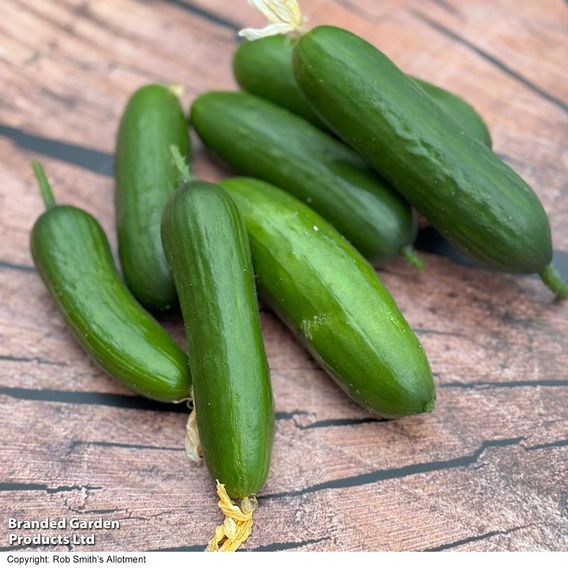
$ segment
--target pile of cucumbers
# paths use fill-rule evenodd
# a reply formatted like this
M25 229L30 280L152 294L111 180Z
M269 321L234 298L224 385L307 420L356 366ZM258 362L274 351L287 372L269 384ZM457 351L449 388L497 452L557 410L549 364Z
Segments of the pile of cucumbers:
M205 460L211 473L232 498L248 498L260 490L268 476L274 429L274 407L256 294L276 313L317 361L351 398L377 416L396 418L434 410L435 390L431 370L422 346L374 270L401 255L418 268L422 262L412 247L417 231L416 210L456 247L483 267L510 273L537 273L559 298L568 295L568 289L551 266L552 248L548 217L533 190L492 152L490 133L475 109L454 94L403 73L378 49L344 29L322 25L295 39L280 35L241 44L234 57L234 74L243 91L204 93L193 102L189 122L205 145L243 175L214 184L192 178L187 119L174 92L163 85L146 85L133 94L122 116L117 140L115 208L122 278L117 271L106 236L95 218L79 208L57 204L41 165L33 165L47 209L36 222L31 237L31 252L40 274L79 343L106 372L149 398L170 403L192 400ZM181 309L189 348L187 356L151 315Z

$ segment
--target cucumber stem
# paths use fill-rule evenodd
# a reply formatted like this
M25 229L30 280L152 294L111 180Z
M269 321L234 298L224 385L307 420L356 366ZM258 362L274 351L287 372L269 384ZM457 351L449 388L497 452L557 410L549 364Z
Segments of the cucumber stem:
M33 161L32 166L34 173L40 187L41 194L45 205L47 209L49 209L56 206L56 202L54 198L52 189L44 170L41 164L37 161Z
M568 298L568 284L563 281L561 277L555 269L551 263L540 274L540 276L545 285L555 294L558 299Z
M186 183L192 180L191 170L186 160L182 156L178 147L172 144L169 148L176 167L178 171L178 182L181 184Z
M413 247L408 245L401 249L401 254L410 265L422 271L425 267L425 263L422 258L418 255Z

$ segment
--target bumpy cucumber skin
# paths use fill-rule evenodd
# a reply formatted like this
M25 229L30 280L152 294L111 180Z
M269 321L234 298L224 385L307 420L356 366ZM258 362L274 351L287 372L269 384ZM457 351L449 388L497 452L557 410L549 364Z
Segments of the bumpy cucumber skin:
M191 124L206 145L243 174L264 180L284 189L308 204L330 222L368 259L378 264L384 264L399 255L404 247L412 244L416 235L416 223L410 206L369 168L353 150L300 117L268 101L247 93L229 92L203 94L194 101L191 113Z
M194 389L194 401L201 440L207 465L213 477L225 485L230 496L239 498L248 496L260 490L268 475L274 428L274 413L268 366L263 343L247 234L235 204L221 188L212 184L191 181L182 186L170 200L164 212L162 224L163 243L176 285L186 329Z
M145 396L162 402L177 402L190 397L191 381L186 356L174 341L150 315L140 306L121 280L113 261L107 238L97 221L83 210L63 205L50 208L39 217L34 226L31 238L31 250L35 265L73 334L85 351L109 374Z
M236 80L242 89L279 105L304 118L325 131L329 129L312 109L308 101L297 85L292 66L292 54L296 40L284 35L275 35L249 42L242 43L236 51L233 60L233 69ZM460 97L444 89L418 78L414 78L421 88L465 131L474 138L491 147L492 141L488 128L481 117L473 107Z
M487 147L465 135L421 89L376 48L357 36L339 28L322 26L303 36L294 49L293 61L296 80L312 106L343 140L353 147L416 207L457 248L483 266L510 273L541 273L551 260L552 248L548 218L538 198L528 185ZM380 86L376 79L377 75L381 77Z
M178 172L171 158L169 147L174 144L186 158L189 153L189 138L186 120L178 99L167 87L155 84L142 87L130 98L122 117L117 137L115 175L115 206L120 260L126 284L140 302L148 309L155 312L167 311L178 304L175 289L166 261L160 238L160 226L162 211L169 197L176 190Z
M275 35L252 41L242 42L235 52L233 60L233 71L236 81L242 89L254 95L261 97L287 109L322 129L329 130L324 122L320 120L299 88L294 77L292 66L292 53L296 40L286 35Z
M450 118L454 121L457 126L472 138L486 145L487 147L492 148L492 140L490 132L487 126L481 117L474 108L462 98L442 88L421 79L413 77L413 79L424 92L441 107Z
M383 417L394 418L434 410L435 392L431 371L422 346L370 265L334 228L315 212L287 193L263 182L247 178L234 178L220 182L237 204L248 230L259 293L267 303L292 330L303 344L345 392L363 407Z

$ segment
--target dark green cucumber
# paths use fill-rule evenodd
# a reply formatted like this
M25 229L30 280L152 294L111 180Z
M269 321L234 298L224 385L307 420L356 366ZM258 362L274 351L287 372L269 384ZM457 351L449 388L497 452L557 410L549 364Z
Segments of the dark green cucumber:
M369 260L383 264L402 253L412 256L411 246L416 234L416 224L410 206L369 168L353 150L300 117L266 100L246 93L230 92L218 92L201 95L194 102L191 112L191 123L204 143L243 174L262 179L284 189L308 204L330 222Z
M246 41L241 43L235 52L233 60L233 71L236 81L243 90L272 102L300 116L322 129L329 130L324 122L320 120L299 88L293 74L292 63L292 53L296 40L286 35L275 35L252 41Z
M292 330L308 350L348 395L365 408L381 416L393 418L434 410L435 390L429 365L422 347L387 290L383 287L371 265L328 223L314 211L289 194L263 182L248 178L233 178L220 183L237 204L247 226L259 293L266 302Z
M323 129L328 130L324 122L319 118L298 86L293 73L292 64L292 53L296 40L284 35L276 35L249 42L243 42L235 52L233 63L233 69L236 80L242 89L279 105L302 117ZM414 78L421 88L465 131L472 137L489 146L492 144L489 130L481 117L473 107L460 97L442 88L420 79Z
M246 232L236 207L225 191L213 184L188 180L172 197L163 213L162 236L165 250L177 288L187 335L198 427L206 463L213 477L225 485L229 496L237 498L246 497L260 490L268 474L274 427L274 414L268 367L262 339L249 246Z
M375 47L350 32L335 27L321 26L301 37L294 50L294 70L297 81L312 106L339 136L356 150L438 229L457 248L483 266L510 273L544 273L551 261L552 251L550 228L547 216L538 198L529 186L488 148L466 135L422 90Z
M39 164L33 163L47 209L36 221L31 236L31 250L34 262L42 278L74 336L83 348L107 373L147 397L164 402L176 402L190 398L191 381L186 356L174 341L150 315L140 306L121 280L113 261L107 238L98 222L88 213L75 207L55 204L49 185Z
M178 99L167 87L159 85L147 85L136 91L129 101L122 117L117 139L115 175L116 179L115 200L119 255L126 284L139 301L150 311L166 311L177 304L175 290L162 247L160 235L160 222L163 209L169 197L176 188L177 172L169 151L169 145L177 145L184 156L189 154L189 138L186 120Z

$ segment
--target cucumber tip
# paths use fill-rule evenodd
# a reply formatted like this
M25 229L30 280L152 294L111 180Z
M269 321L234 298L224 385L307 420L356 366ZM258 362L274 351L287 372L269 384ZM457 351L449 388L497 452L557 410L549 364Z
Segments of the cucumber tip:
M434 411L436 404L436 398L433 398L425 404L423 408L423 412L428 413L430 413Z

